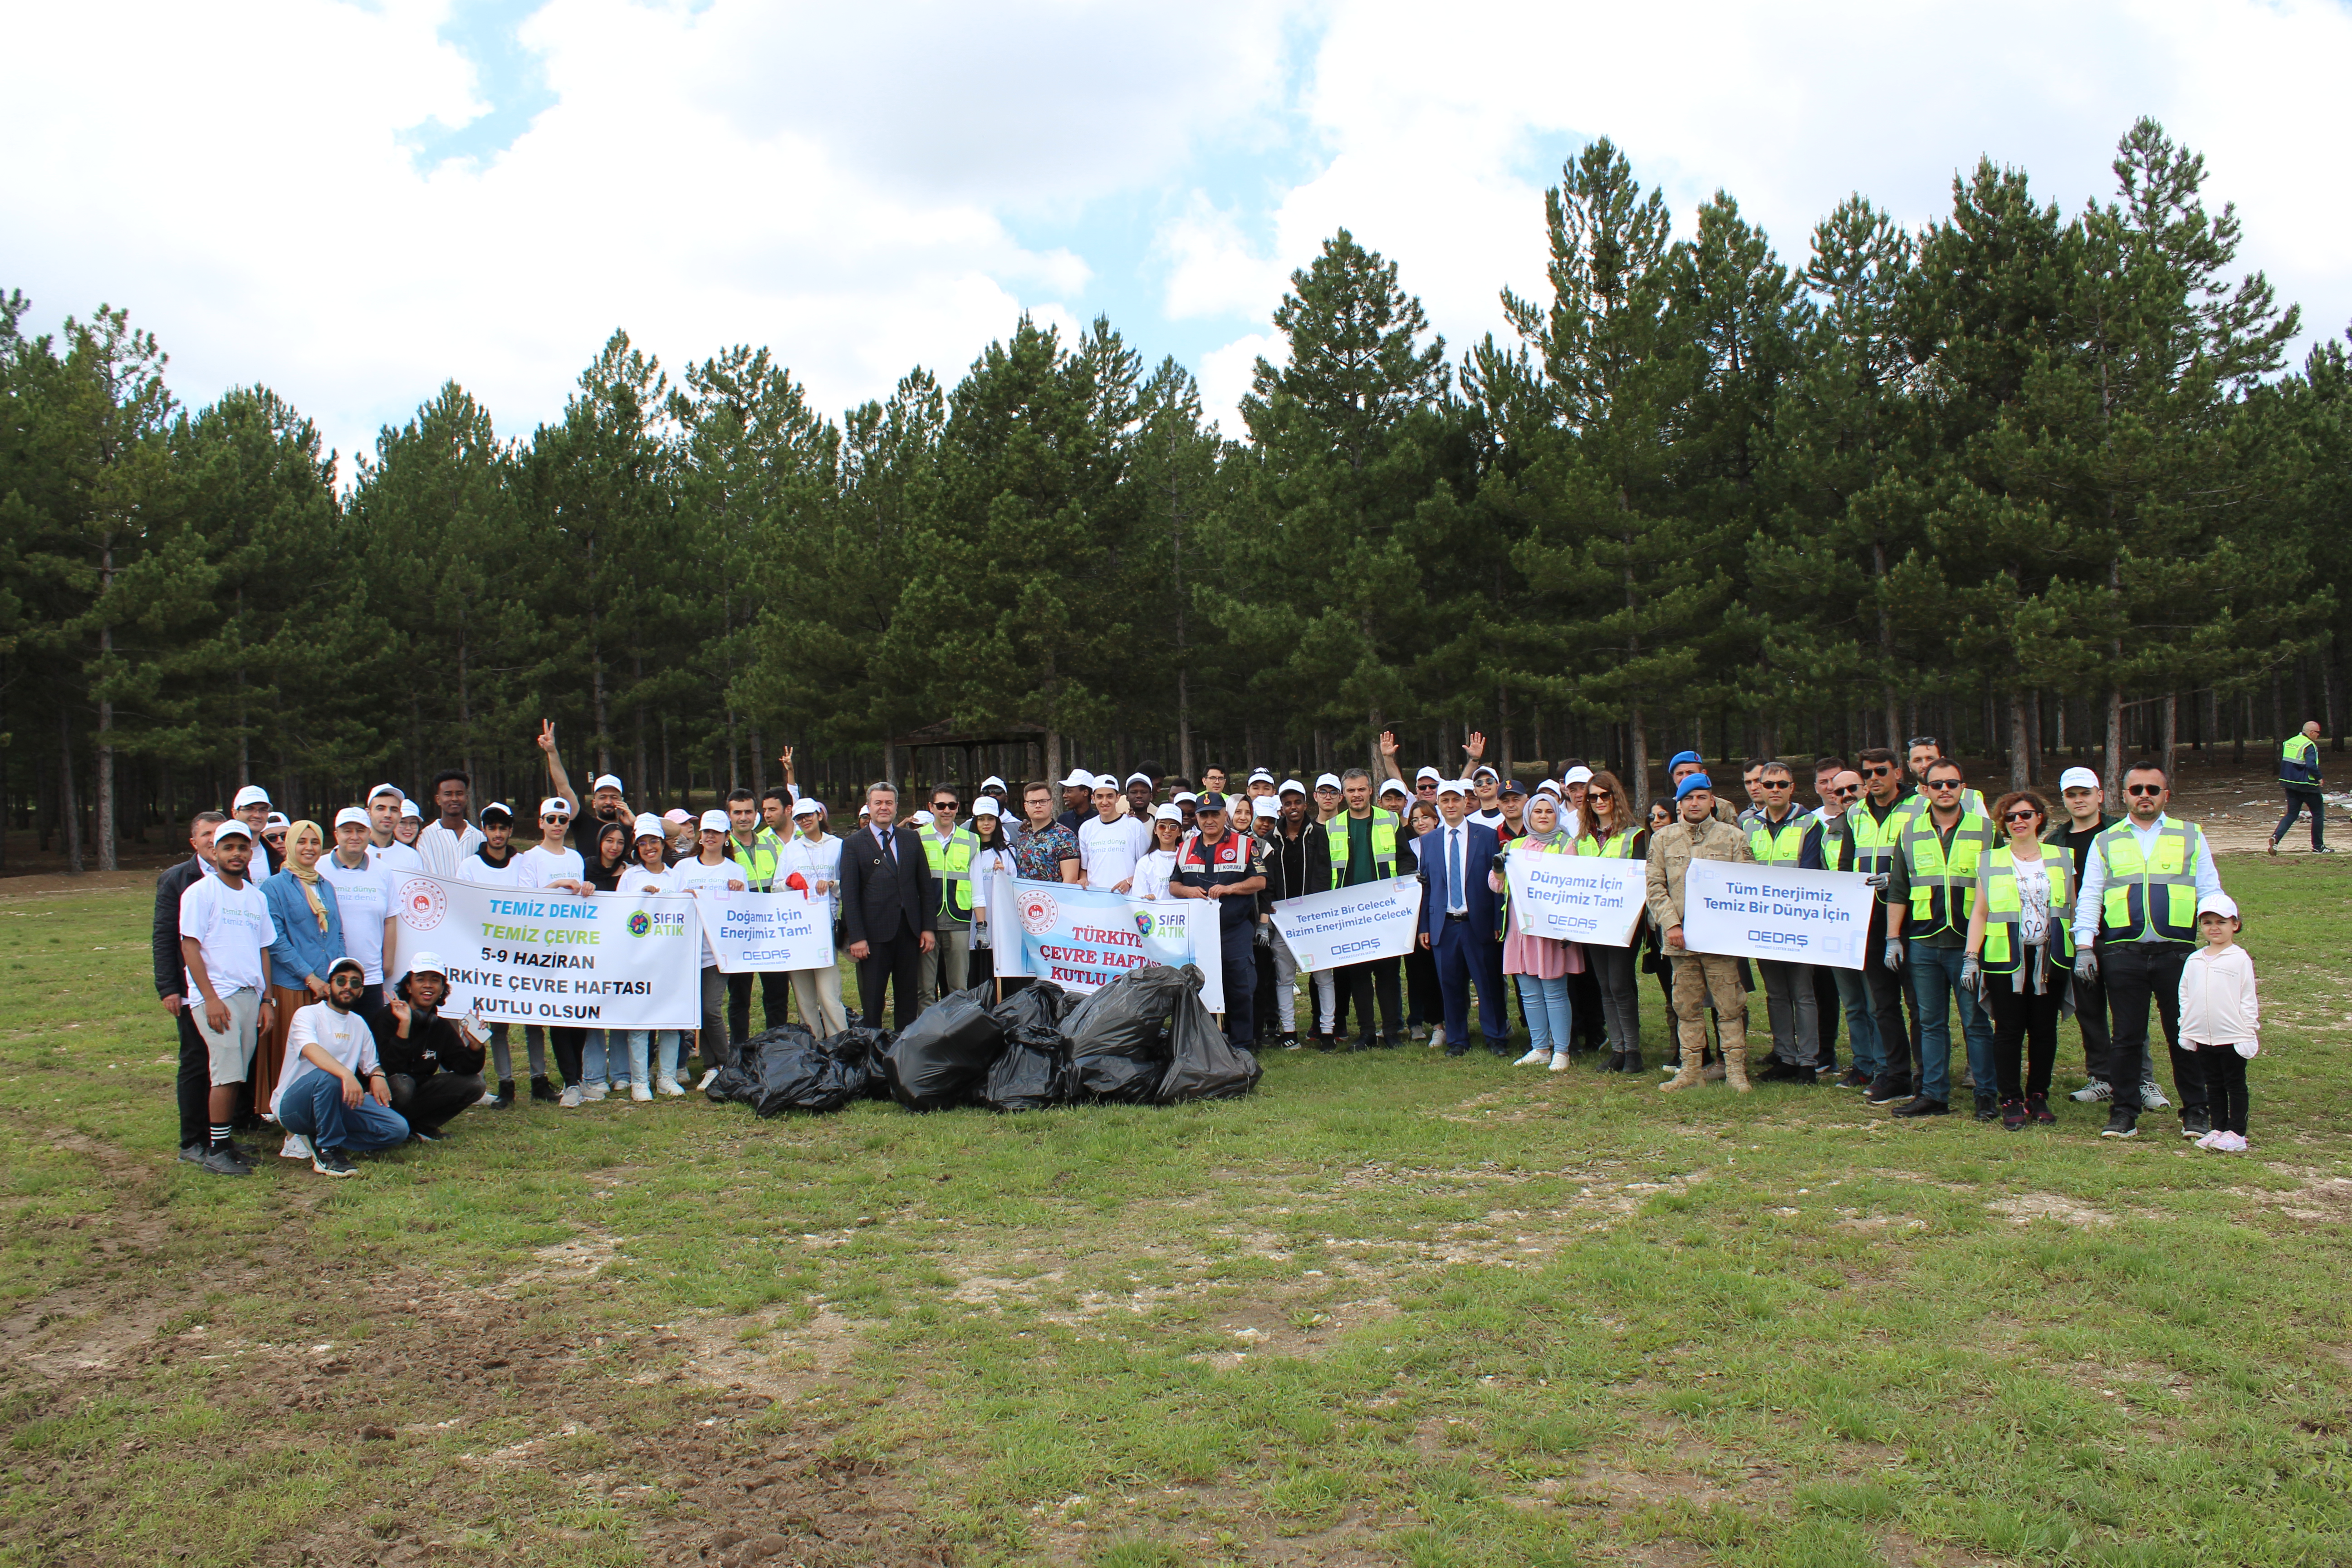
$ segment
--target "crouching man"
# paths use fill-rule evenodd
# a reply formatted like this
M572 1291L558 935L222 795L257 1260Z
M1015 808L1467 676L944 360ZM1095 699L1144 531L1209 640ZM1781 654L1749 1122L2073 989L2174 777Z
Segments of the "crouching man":
M367 1021L355 1012L364 989L364 970L358 961L346 957L334 962L327 977L327 997L298 1010L289 1036L286 1062L271 1108L290 1139L300 1138L318 1173L341 1178L358 1174L350 1155L400 1145L409 1138L409 1123L390 1107L391 1089ZM290 1147L284 1152L298 1158L301 1150Z
M432 952L416 953L388 1010L372 1021L376 1049L389 1077L392 1108L405 1119L413 1134L429 1142L439 1140L446 1123L467 1107L483 1099L486 1032L469 1033L464 1021L442 1017L438 1009L451 991L440 958Z

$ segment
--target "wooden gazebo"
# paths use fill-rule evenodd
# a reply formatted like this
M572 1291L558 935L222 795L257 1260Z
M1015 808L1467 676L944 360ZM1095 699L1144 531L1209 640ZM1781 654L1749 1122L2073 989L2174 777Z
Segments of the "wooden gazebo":
M924 782L929 784L950 779L971 787L988 773L1000 773L1010 781L1042 775L1045 727L1018 721L971 730L959 730L944 720L891 739L885 743L891 748L908 748L910 782L918 768L920 751L928 749L935 752L934 766ZM961 771L947 766L947 753L961 752ZM984 755L994 749L996 756Z

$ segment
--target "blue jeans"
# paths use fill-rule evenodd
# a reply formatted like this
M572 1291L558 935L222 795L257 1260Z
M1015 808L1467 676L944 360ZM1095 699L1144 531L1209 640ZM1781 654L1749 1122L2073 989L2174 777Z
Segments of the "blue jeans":
M341 1101L341 1079L322 1070L311 1070L278 1097L278 1118L284 1131L308 1138L315 1149L365 1152L403 1144L410 1136L410 1125L403 1116L363 1094L358 1108L346 1108Z
M675 1029L653 1030L636 1029L626 1031L626 1044L633 1082L650 1086L662 1079L675 1080L682 1058L682 1032ZM653 1077L647 1078L649 1052Z
M1992 1053L1993 1032L1990 1017L1973 994L1960 990L1957 982L1966 954L1961 948L1932 946L1918 940L1907 940L1905 957L1921 1026L1922 1097L1948 1104L1951 1099L1949 1013L1953 999L1958 1003L1969 1065L1982 1095L1991 1095L1999 1080Z
M583 1084L600 1084L607 1082L613 1076L608 1070L608 1037L610 1031L600 1029L590 1029L583 1031Z
M1885 1070L1886 1065L1879 1039L1870 989L1864 972L1854 969L1831 968L1847 1025L1853 1069L1874 1079Z
M1566 1052L1570 1047L1572 1013L1567 975L1548 979L1520 973L1516 978L1529 1034L1531 1049Z

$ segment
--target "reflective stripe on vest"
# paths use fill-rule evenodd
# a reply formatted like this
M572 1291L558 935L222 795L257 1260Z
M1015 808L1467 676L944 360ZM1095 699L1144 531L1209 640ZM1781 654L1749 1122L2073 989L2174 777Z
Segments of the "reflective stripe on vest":
M1899 842L1913 813L1908 805L1899 802L1881 823L1865 804L1845 813L1849 826L1848 837L1854 847L1853 870L1867 874L1882 874L1891 871L1895 847Z
M920 839L932 876L941 882L940 913L967 919L972 908L970 871L971 862L980 847L978 837L968 829L956 828L947 841L940 840L934 832L924 830Z
M735 839L730 832L728 846L736 863L743 870L747 886L753 891L770 891L778 871L782 843L772 829L761 826L749 846Z
M1965 931L1972 908L1980 858L1990 845L1990 826L1979 813L1964 812L1953 832L1948 856L1931 816L1924 812L1908 816L1903 842L1910 879L1910 908L1903 933L1907 937L1922 937L1950 930Z
M2189 825L2168 823L2158 830L2152 850L2144 856L2128 819L2103 832L2095 841L2104 858L2106 874L2101 910L2100 934L2110 941L2137 941L2145 932L2152 917L2155 932L2165 940L2186 942L2196 941L2196 883L2198 838Z
M1794 866L1799 859L1805 833L1811 814L1792 809L1787 818L1775 829L1760 810L1749 814L1745 821L1753 858L1758 864Z
M1641 829L1629 827L1614 834L1604 843L1590 833L1579 839L1578 851L1582 856L1619 858L1629 858L1633 837Z
M2021 949L2013 935L2021 921L2022 900L2011 847L2003 845L1994 847L1985 860L1982 883L1987 932L1979 964L1986 973L2010 974L2019 968ZM2053 963L2070 965L2074 951L2071 929L2074 900L2072 855L2045 848L2041 862L2049 879L2049 923L2044 939Z
M2306 736L2297 734L2284 742L2281 754L2280 782L2296 784L2307 784L2316 768L2317 745Z
M1394 877L1398 819L1395 814L1374 807L1371 816L1371 847L1377 879ZM1349 814L1344 811L1324 825L1332 868L1332 889L1345 886L1349 856Z

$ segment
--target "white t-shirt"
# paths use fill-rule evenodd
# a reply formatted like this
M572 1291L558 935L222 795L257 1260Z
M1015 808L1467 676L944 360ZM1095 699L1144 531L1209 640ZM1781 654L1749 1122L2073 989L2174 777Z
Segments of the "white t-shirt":
M371 843L368 849L371 860L394 872L420 872L429 870L422 857L415 847L401 843L395 839L392 844L379 847Z
M363 982L370 985L381 984L385 977L383 972L385 922L394 913L394 871L370 856L368 864L357 868L347 868L331 852L317 863L323 879L335 887L346 954L363 965Z
M1174 872L1178 852L1171 849L1148 851L1138 863L1129 896L1155 900L1170 897L1168 889Z
M1082 822L1077 832L1086 888L1095 890L1109 890L1130 879L1141 856L1150 849L1150 831L1141 819L1125 816L1105 823L1097 814Z
M812 889L821 880L828 884L827 891L812 896L826 904L828 921L838 919L838 884L844 840L837 836L828 835L815 843L796 833L785 842L779 858L775 889L787 894L793 890L783 886L788 876L797 870Z
M1470 813L1466 820L1476 823L1499 830L1506 819L1503 813L1499 809Z
M663 891L697 892L709 889L723 893L729 890L730 881L748 883L743 868L730 860L722 859L717 866L704 864L698 856L681 862L669 869L670 882ZM703 963L706 968L716 964L716 955L706 932L703 939Z
M306 1076L324 1071L304 1058L304 1047L314 1044L364 1082L379 1064L373 1035L366 1022L356 1013L339 1013L323 1002L315 1002L296 1010L290 1026L286 1050L285 1065L269 1107L273 1114L287 1090Z
M510 865L515 876L513 885L519 889L530 889L544 888L558 880L585 881L584 861L579 850L567 847L551 853L540 844L516 854Z
M257 885L247 880L233 891L217 877L197 879L182 893L178 927L183 937L196 939L216 997L225 998L240 989L261 990L263 952L276 941L277 932L265 899ZM186 996L198 999L202 995L192 972L186 973Z
M453 834L436 819L422 830L415 848L427 870L436 875L453 879L465 875L460 864L486 841L479 829L470 823L461 824L461 831Z
M492 866L482 856L478 848L462 858L455 874L457 879L487 886L509 889L518 887L520 852L510 853L505 866Z
M615 891L620 894L635 894L655 891L667 892L677 889L677 879L667 866L659 873L649 869L640 862L631 861L622 871L617 880Z

